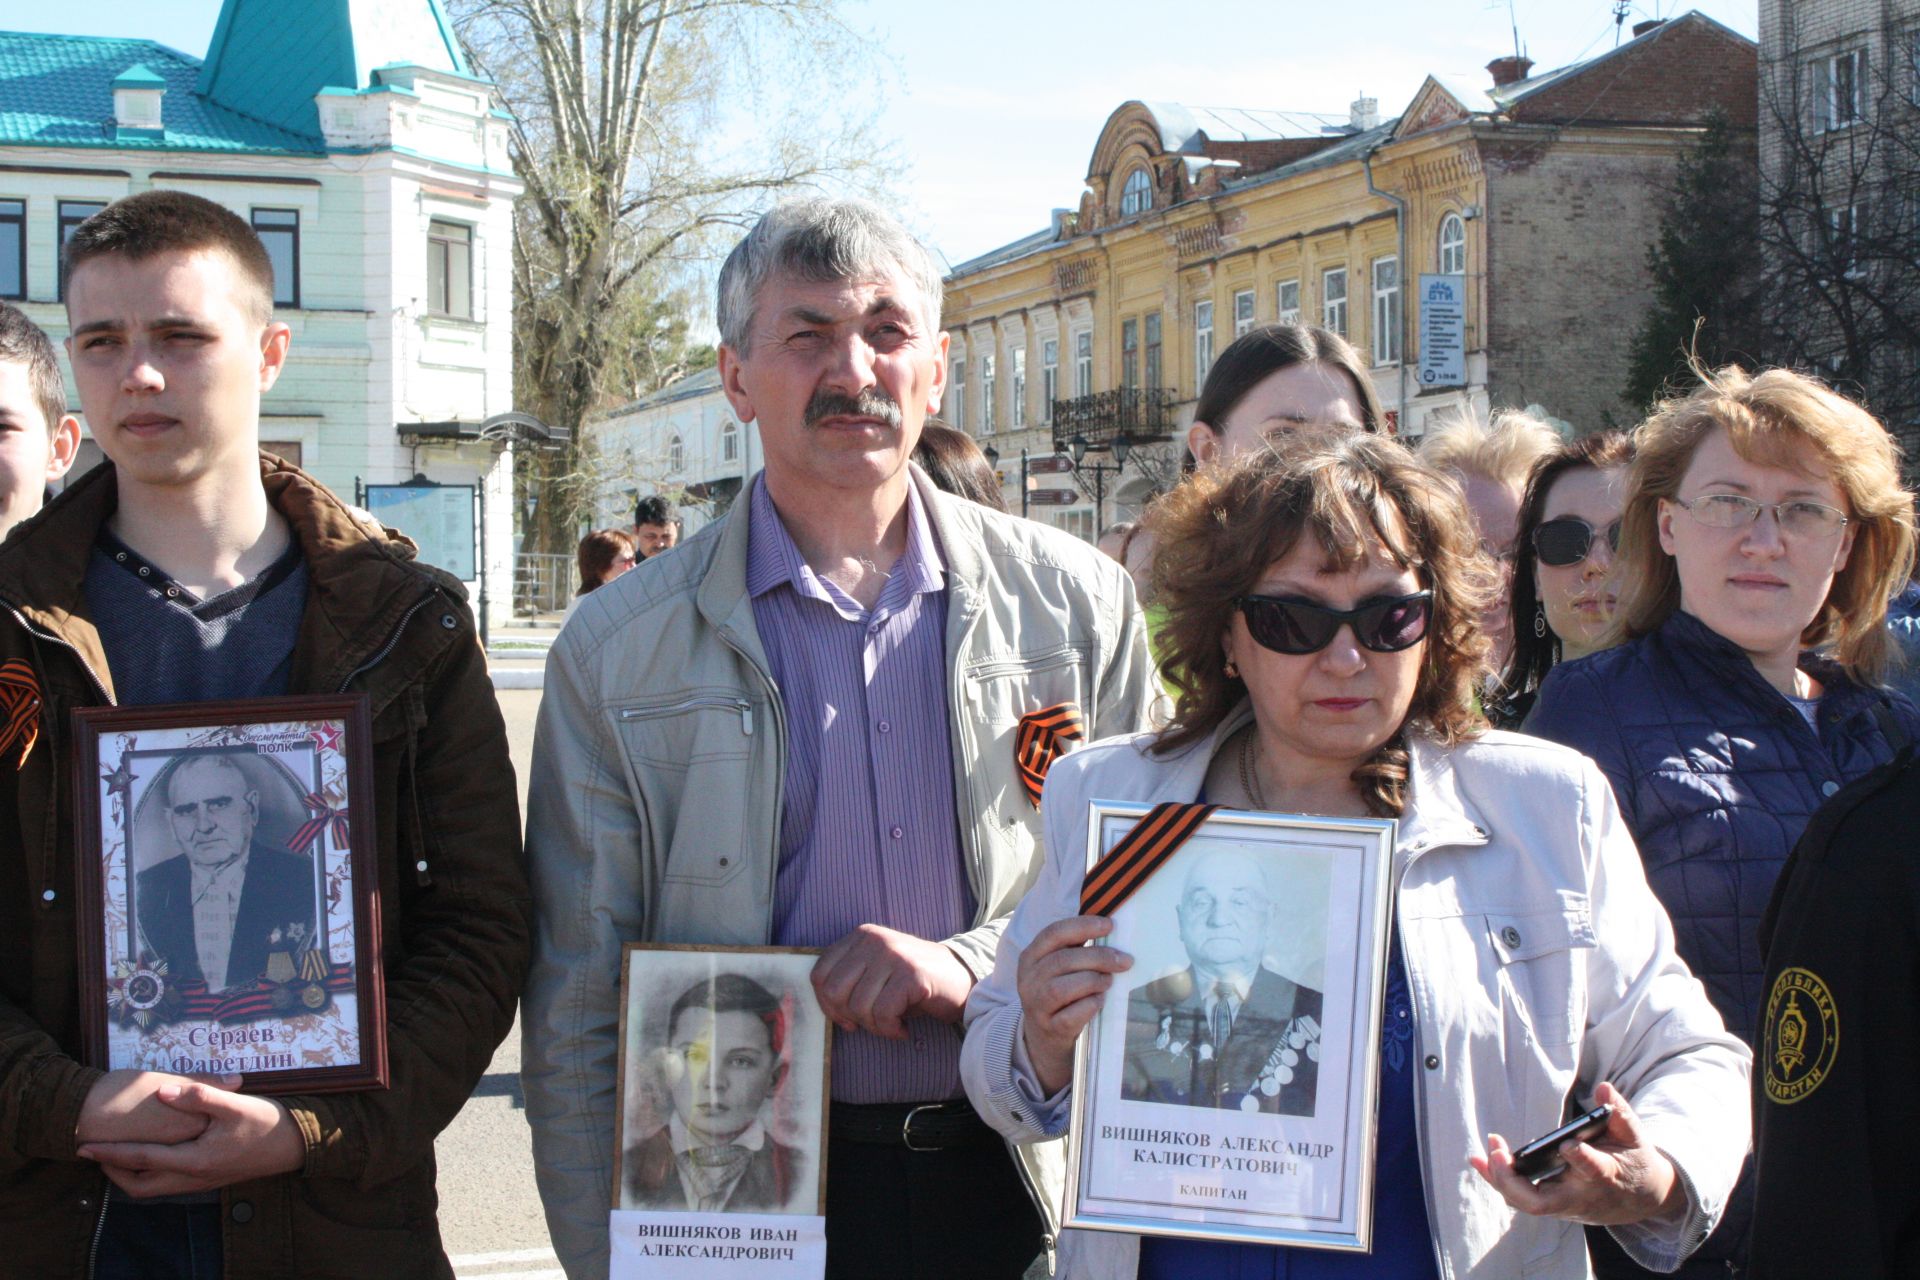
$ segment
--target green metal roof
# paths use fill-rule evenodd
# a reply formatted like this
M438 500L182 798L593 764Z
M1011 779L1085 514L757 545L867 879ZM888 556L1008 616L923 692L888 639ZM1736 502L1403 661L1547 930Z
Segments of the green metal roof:
M0 32L0 145L206 152L283 153L320 153L326 150L316 128L311 134L292 131L214 103L194 91L202 69L198 60L149 40ZM133 137L114 129L113 83L135 68L145 68L157 82L146 87L164 87L165 132Z
M112 81L110 87L116 90L125 89L166 89L166 80L142 64L136 64Z

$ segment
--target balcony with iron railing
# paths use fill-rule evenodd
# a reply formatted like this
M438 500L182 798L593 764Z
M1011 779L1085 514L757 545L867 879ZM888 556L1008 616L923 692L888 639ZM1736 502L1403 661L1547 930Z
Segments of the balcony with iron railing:
M1169 387L1124 387L1070 399L1053 401L1051 427L1055 452L1066 452L1076 439L1083 441L1082 448L1097 451L1111 448L1115 442L1123 439L1134 445L1169 440L1175 429L1178 393Z

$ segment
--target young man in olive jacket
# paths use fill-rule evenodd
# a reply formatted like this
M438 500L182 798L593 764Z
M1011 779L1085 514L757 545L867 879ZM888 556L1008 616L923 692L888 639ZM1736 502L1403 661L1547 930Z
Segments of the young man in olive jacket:
M435 1222L433 1139L463 1105L511 1024L528 954L527 890L505 731L458 582L413 561L413 547L349 508L306 474L257 450L259 402L285 362L290 331L271 320L271 268L256 236L231 212L182 192L152 191L120 201L79 228L67 249L68 348L88 425L109 460L21 528L0 553L0 669L10 701L34 709L0 754L0 1271L20 1275L118 1277L450 1276ZM75 823L69 714L76 707L305 693L365 693L371 705L372 792L391 1086L387 1090L268 1099L161 1072L99 1071L78 1061L83 1006L76 962Z

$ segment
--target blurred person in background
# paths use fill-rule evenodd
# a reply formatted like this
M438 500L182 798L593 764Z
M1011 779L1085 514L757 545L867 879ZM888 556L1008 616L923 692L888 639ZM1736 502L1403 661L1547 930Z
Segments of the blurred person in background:
M673 548L679 540L680 521L663 495L655 494L637 501L633 535L641 559L649 559L662 552Z
M936 421L930 421L924 425L912 457L937 488L996 511L1007 512L998 476L973 438L964 432Z
M1595 653L1611 628L1616 592L1612 574L1632 446L1626 432L1593 433L1561 445L1535 465L1520 508L1511 591L1512 654L1496 695L1488 698L1487 713L1498 727L1517 728L1531 707L1540 683L1554 664Z
M1381 432L1385 417L1361 356L1348 341L1329 330L1311 326L1275 324L1257 327L1234 341L1214 360L1199 396L1186 442L1197 464L1203 465L1245 454L1279 435L1310 425L1373 432Z
M1782 866L1813 813L1846 784L1885 763L1920 733L1920 715L1906 698L1879 685L1892 655L1885 603L1908 576L1914 557L1913 499L1900 483L1897 449L1887 431L1863 408L1809 377L1779 368L1753 375L1732 367L1702 374L1696 391L1663 403L1636 432L1623 519L1614 629L1623 643L1549 672L1527 723L1527 731L1570 745L1594 759L1609 778L1654 890L1673 918L1679 953L1703 981L1729 1028L1752 1041L1767 994L1758 932ZM1682 1274L1722 1277L1745 1268L1752 1191L1744 1178L1721 1229ZM1595 1265L1603 1278L1646 1274L1598 1242Z
M610 528L589 533L579 542L576 555L579 580L579 586L565 613L570 618L580 599L634 568L639 558L635 537L623 528Z
M1477 524L1482 547L1504 570L1500 595L1481 622L1493 645L1492 668L1496 673L1505 670L1511 658L1513 638L1509 593L1523 492L1534 465L1562 446L1561 438L1551 425L1527 412L1508 410L1494 414L1489 423L1470 411L1437 426L1421 440L1417 451L1424 462L1458 479Z

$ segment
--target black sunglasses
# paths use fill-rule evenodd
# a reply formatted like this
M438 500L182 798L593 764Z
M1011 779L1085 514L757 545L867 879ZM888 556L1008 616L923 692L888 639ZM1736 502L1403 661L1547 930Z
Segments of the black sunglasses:
M1236 608L1244 615L1250 636L1263 647L1283 654L1300 655L1315 653L1329 645L1342 625L1350 625L1357 643L1371 651L1385 653L1405 650L1424 638L1431 617L1432 591L1426 590L1402 597L1369 601L1352 610L1338 610L1296 598L1246 594L1233 601Z
M1563 517L1541 523L1532 532L1532 544L1539 562L1550 566L1563 567L1576 564L1587 558L1597 531L1589 523L1576 517ZM1621 532L1621 521L1616 519L1607 525L1604 533L1609 549L1618 550Z

